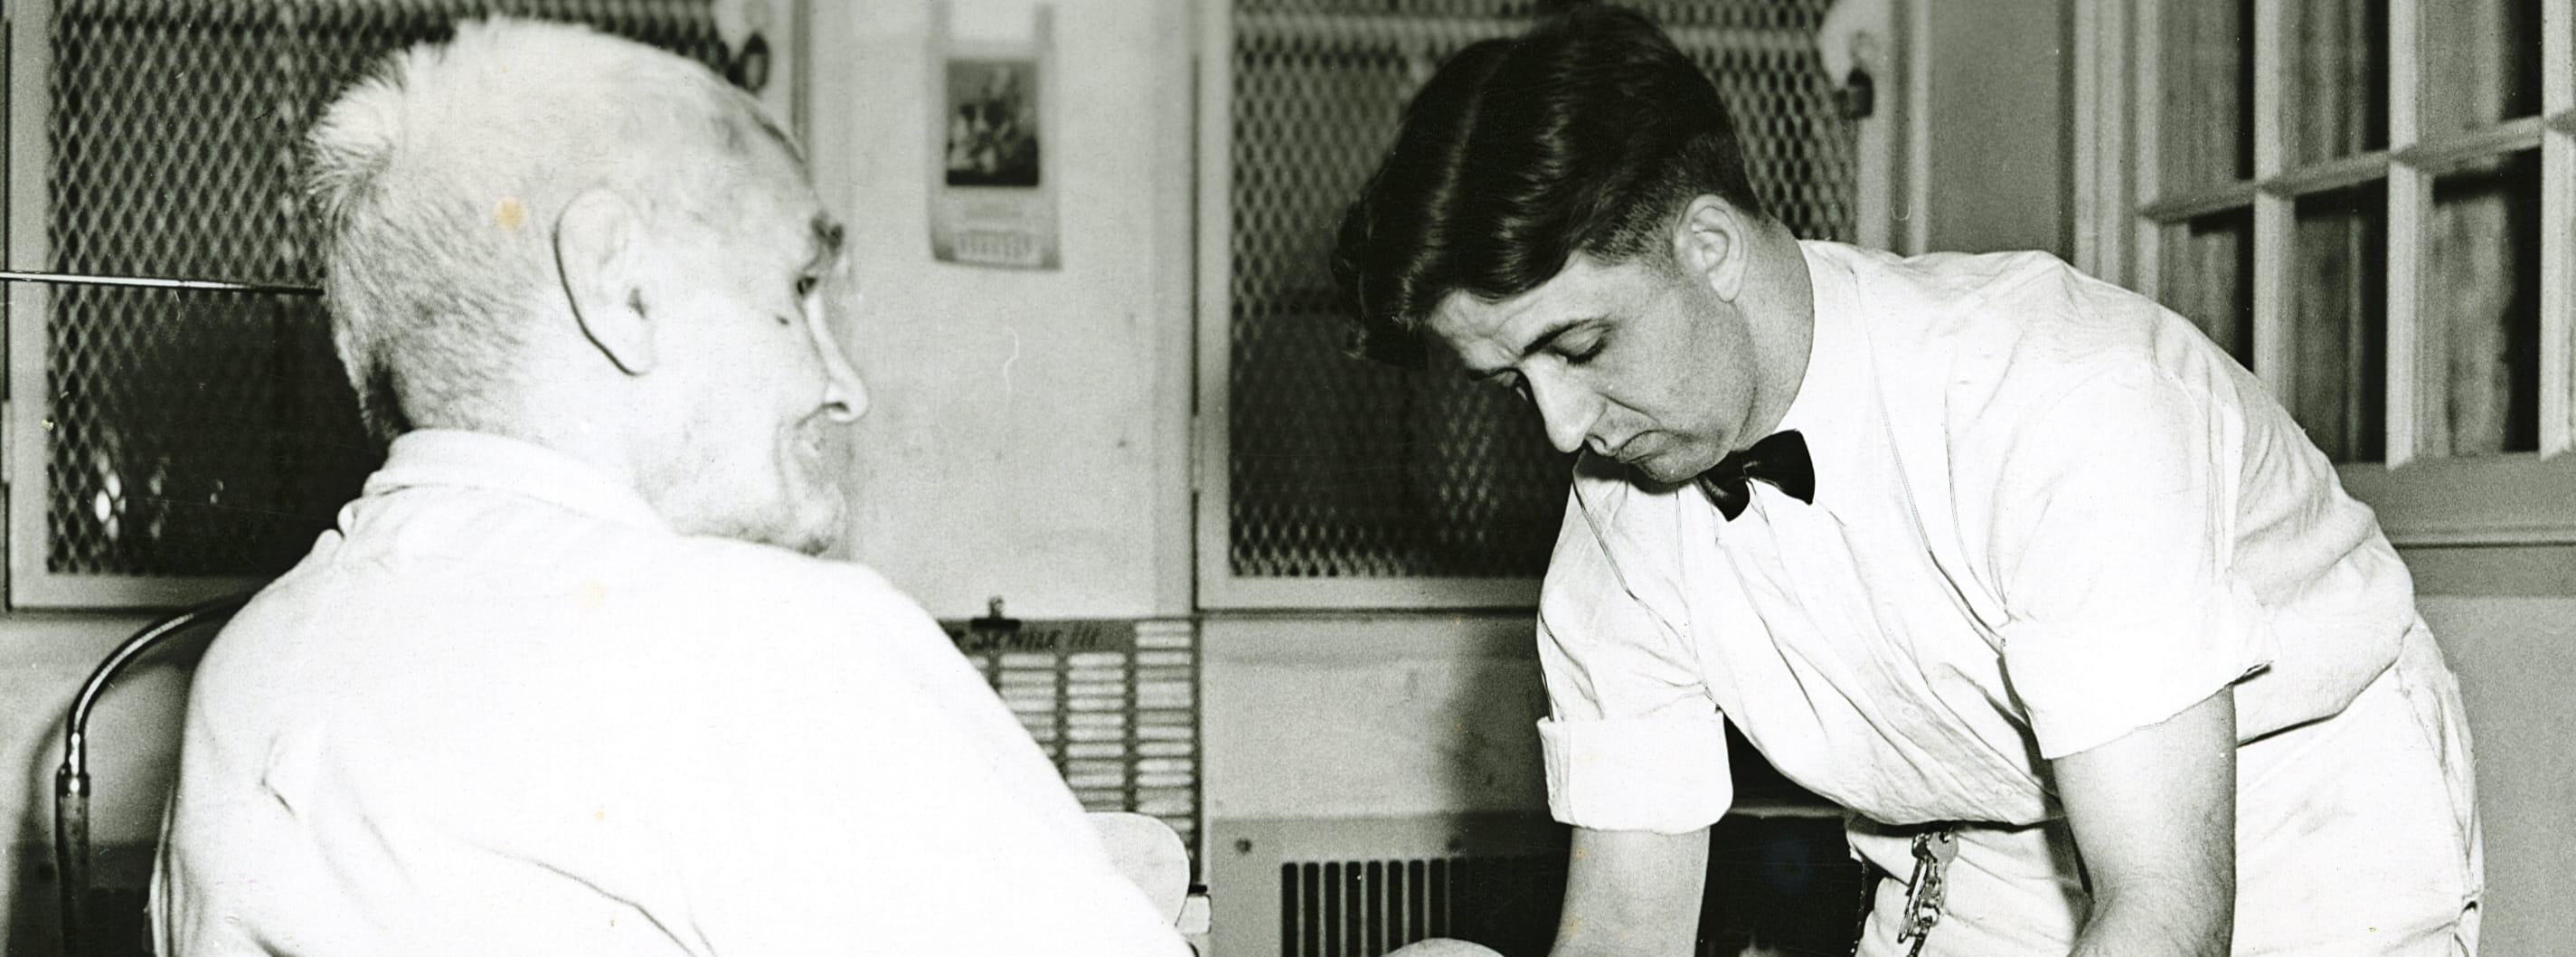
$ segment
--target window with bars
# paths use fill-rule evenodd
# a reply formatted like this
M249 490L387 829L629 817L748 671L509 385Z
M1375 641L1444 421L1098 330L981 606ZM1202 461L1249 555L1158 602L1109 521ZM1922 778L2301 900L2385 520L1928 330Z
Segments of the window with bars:
M1535 414L1496 390L1474 387L1455 374L1398 371L1344 355L1345 323L1327 262L1340 216L1395 135L1405 103L1448 55L1478 40L1521 32L1541 5L1525 0L1235 0L1214 19L1203 89L1201 231L1201 600L1211 607L1509 606L1531 604L1563 511L1570 462L1550 448ZM1639 3L1708 74L1734 113L1757 188L1774 213L1801 237L1852 240L1858 202L1858 123L1840 114L1815 41L1831 0L1649 0Z
M2084 260L2190 316L2269 384L2400 544L2576 542L2576 347L2576 80L2570 68L2576 0L2132 0L2091 13L2079 100L2099 116L2078 118L2078 141L2094 143L2092 178L2106 190Z
M296 561L382 455L359 430L352 398L333 355L319 298L317 251L299 187L302 131L342 86L386 52L449 34L455 19L492 13L580 21L724 68L730 58L716 28L716 0L392 0L323 4L236 0L59 0L13 3L9 41L8 270L45 278L10 282L9 602L18 608L174 604L250 587ZM71 277L246 281L257 289L171 288L63 280Z

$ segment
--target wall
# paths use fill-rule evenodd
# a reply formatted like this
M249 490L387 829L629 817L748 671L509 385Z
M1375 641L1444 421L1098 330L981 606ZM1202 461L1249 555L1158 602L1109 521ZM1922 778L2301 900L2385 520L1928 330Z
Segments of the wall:
M1914 252L2041 249L2072 260L2071 191L2073 183L2066 114L2069 108L2067 39L2073 23L2065 0L1978 0L1972 3L1909 0L1903 4L1912 23L1909 74L1918 85L1908 138L1921 145L1907 182L1922 185L1909 205L1921 218L1896 231L1910 238Z
M2494 957L2533 957L2564 952L2565 931L2557 917L2565 901L2576 897L2576 831L2566 826L2576 802L2576 748L2570 745L2568 694L2576 685L2576 546L2548 548L2473 548L2411 550L2405 555L2418 580L2420 610L2435 630L2459 680L2471 723L2485 842L2488 892L2482 953Z
M1055 4L1052 127L1041 132L1046 175L1058 183L1062 269L1040 272L979 268L935 261L928 242L931 69L927 49L932 3L813 4L812 156L826 200L846 215L865 304L845 340L875 401L861 428L856 553L945 618L981 613L986 596L1003 595L1015 616L1184 614L1190 609L1188 463L1190 368L1192 6L1184 1ZM958 39L1029 31L1031 4L1025 0L959 0L949 9Z
M1546 713L1528 614L1221 616L1205 622L1205 749L1209 816L1222 822L1294 819L1392 818L1477 812L1542 812L1545 798L1534 722Z
M9 955L54 952L58 886L53 877L51 825L53 770L61 759L59 720L92 667L146 619L120 616L0 615L0 820L10 827L0 851L0 923ZM175 745L186 663L193 645L165 660L147 659L102 698L92 719L93 843L103 849L97 879L140 887L150 861L131 851L156 836L162 800L175 770Z

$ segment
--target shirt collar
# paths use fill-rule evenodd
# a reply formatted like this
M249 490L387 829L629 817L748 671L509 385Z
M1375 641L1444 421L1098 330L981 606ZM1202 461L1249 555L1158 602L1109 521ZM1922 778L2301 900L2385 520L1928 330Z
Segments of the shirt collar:
M425 429L405 433L393 441L385 465L366 480L365 495L378 496L415 488L470 488L504 492L541 500L579 513L644 528L668 530L670 526L633 488L617 482L592 465L542 445L493 434L459 430Z
M1813 295L1813 335L1798 393L1777 428L1800 431L1807 444L1816 474L1816 505L1822 507L1849 493L1863 473L1857 455L1865 432L1880 428L1867 416L1873 371L1863 323L1863 305L1856 274L1832 244L1804 240L1799 244L1809 273Z

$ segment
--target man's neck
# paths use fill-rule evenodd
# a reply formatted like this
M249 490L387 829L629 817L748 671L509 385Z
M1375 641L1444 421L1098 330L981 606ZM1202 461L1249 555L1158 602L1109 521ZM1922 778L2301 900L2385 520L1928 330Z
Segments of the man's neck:
M1802 247L1785 227L1771 222L1761 231L1752 266L1755 273L1748 278L1746 312L1753 340L1758 380L1744 440L1747 444L1777 430L1807 378L1814 336L1815 304L1813 281Z

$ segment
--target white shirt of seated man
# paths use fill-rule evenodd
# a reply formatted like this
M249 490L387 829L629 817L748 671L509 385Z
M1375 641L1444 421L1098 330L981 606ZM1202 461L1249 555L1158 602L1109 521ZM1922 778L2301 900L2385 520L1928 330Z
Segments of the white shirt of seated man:
M400 52L336 101L310 135L336 343L371 429L395 441L389 463L304 562L261 594L217 641L198 677L152 904L161 953L960 953L1187 954L1180 936L1117 874L1060 778L928 617L864 568L816 559L842 537L848 504L839 481L867 395L832 333L850 282L839 223L822 206L789 134L756 102L689 60L576 27L496 19L459 25L454 41Z

